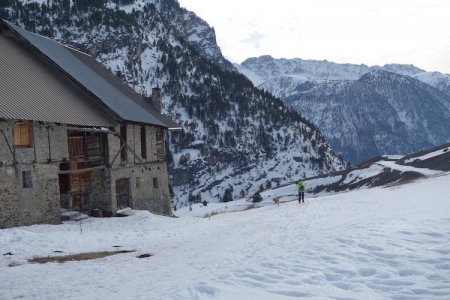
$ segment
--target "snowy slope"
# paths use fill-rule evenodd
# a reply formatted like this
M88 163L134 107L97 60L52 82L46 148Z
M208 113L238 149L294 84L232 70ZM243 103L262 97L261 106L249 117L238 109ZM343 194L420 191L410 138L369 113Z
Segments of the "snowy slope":
M376 66L372 67L374 69L379 68L383 70L393 72L401 75L405 75L413 77L417 74L426 72L424 71L426 70L421 69L410 64L409 65L405 64L387 64L381 67Z
M450 94L450 75L441 73L439 72L422 72L414 75L413 77L436 88L449 94Z
M310 198L355 190L359 190L383 186L383 187L392 186L408 183L421 178L440 175L450 171L450 144L445 144L433 148L407 155L385 155L376 157L357 166L344 170L303 179L306 187L306 197ZM184 208L176 212L176 216L189 216L204 217L221 213L245 210L254 207L258 208L273 204L273 199L278 196L281 202L297 201L298 195L297 190L294 183L289 183L276 188L267 189L261 193L262 199L260 202L254 203L251 197L238 200L231 203L207 203L206 206L200 203L192 205L192 209Z
M450 292L449 244L450 226L450 196L449 172L409 184L387 188L375 188L314 198L301 205L293 202L240 212L222 214L207 218L166 218L139 211L127 218L89 219L79 222L68 222L62 225L38 225L0 230L0 253L12 253L0 256L0 299L214 299L290 299L294 298L319 299L447 299ZM93 251L111 251L117 249L137 251L94 260L39 264L27 264L27 259L37 256L51 256ZM146 253L154 256L140 259L136 256Z

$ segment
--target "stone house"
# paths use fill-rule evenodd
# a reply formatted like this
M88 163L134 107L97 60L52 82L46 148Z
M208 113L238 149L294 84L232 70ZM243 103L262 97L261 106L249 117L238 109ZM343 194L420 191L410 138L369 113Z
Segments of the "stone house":
M4 20L0 20L0 228L41 223L60 223L60 208L85 212L100 211L105 215L114 215L118 209L129 207L167 215L171 214L171 207L165 148L165 134L167 130L180 130L179 126L169 118L161 114L161 97L159 88L154 88L151 97L141 97L89 56L44 37L26 31Z

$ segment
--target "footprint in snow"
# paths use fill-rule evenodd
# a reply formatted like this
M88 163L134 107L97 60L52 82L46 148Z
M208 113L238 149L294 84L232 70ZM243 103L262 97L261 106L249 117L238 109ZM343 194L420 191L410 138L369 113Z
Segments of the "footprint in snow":
M362 268L358 270L358 274L364 277L369 277L375 275L377 273L376 269L372 268Z
M362 243L358 244L359 247L370 251L384 251L384 249L380 247L373 245L360 244Z
M202 282L194 286L194 288L198 293L207 295L212 296L216 295L220 290L218 288L208 285L208 283Z
M421 275L424 273L415 270L409 269L400 269L398 272L399 276L404 277L412 276L417 275Z
M303 292L299 291L286 291L282 290L284 291L268 291L271 293L285 296L297 298L301 298L310 296L310 294L308 293Z
M440 233L436 232L423 232L422 234L435 238L439 238L444 237L444 235Z

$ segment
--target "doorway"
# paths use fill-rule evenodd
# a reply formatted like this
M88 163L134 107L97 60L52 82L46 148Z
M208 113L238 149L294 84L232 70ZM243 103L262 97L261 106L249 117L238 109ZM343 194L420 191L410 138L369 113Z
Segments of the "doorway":
M122 179L116 180L116 193L117 205L117 209L122 209L128 207L130 207L130 188L129 179L126 178Z

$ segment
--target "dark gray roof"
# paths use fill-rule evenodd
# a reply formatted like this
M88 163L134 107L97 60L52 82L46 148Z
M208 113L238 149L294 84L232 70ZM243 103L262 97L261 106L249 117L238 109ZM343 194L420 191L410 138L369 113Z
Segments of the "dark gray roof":
M141 96L137 93L130 87L122 82L119 78L113 75L113 73L104 67L91 56L89 55L69 47L66 47L66 49L79 59L91 69L113 86L120 90L130 99L142 107L146 110L151 114L157 118L163 123L170 129L181 129L181 126L173 121L170 117L162 114L158 111Z
M85 126L113 127L116 123L111 114L98 104L96 99L78 86L61 72L53 66L15 36L4 30L0 35L0 118L7 119L20 119Z
M161 116L159 112L151 112L148 104L141 105L129 97L128 93L124 91L125 85L115 85L103 77L97 72L93 70L91 66L85 63L68 48L52 40L24 30L4 20L8 27L34 47L65 72L73 80L89 91L122 120L161 126L170 128L173 124L166 123L167 120ZM92 59L93 64L101 65L93 59Z

